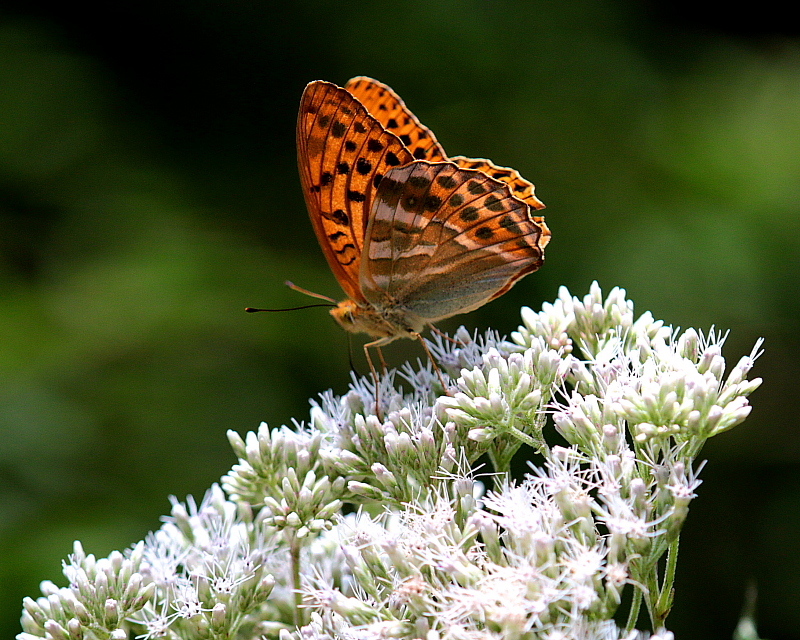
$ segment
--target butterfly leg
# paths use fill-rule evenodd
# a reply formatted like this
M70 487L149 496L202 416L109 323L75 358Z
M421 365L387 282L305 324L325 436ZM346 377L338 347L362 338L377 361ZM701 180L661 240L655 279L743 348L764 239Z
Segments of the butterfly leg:
M436 363L423 337L418 332L411 332L410 336L415 339L419 340L425 351L428 358L436 372L443 389L444 393L449 395L448 385L447 384L440 369Z
M376 350L378 354L381 364L382 368L382 372L385 376L388 370L387 365L382 353L380 346L375 346Z

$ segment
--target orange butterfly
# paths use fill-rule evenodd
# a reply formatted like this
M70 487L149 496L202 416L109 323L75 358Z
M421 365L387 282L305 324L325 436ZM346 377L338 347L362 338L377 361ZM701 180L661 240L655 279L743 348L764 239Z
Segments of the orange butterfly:
M355 77L342 88L322 80L309 83L302 97L297 126L298 163L306 204L319 242L336 278L348 297L331 310L331 314L346 331L367 333L375 339L364 347L382 346L400 337L419 338L424 327L451 316L471 311L508 291L521 277L540 268L550 233L542 217L531 216L531 210L545 207L534 195L534 186L512 169L496 166L490 160L447 156L431 131L421 124L391 88L369 77Z

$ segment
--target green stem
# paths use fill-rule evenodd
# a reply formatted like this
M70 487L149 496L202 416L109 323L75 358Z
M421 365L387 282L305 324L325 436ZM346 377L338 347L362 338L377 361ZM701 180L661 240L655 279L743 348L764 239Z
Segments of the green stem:
M512 425L509 432L521 441L531 447L538 453L545 454L549 448L542 434L546 421L546 414L543 412L537 412L532 423L528 420L523 419L529 431L532 431L534 435L527 433Z
M652 630L655 631L657 627L657 614L656 610L657 604L657 595L659 591L657 579L657 565L653 564L647 571L647 577L644 582L646 589L644 601L646 606Z
M642 602L643 596L642 590L634 585L633 596L629 613L625 628L625 634L626 636L632 633L637 623Z
M679 547L679 534L670 544L668 550L665 571L660 594L656 604L655 615L661 627L668 616L672 606L674 592L673 588L676 572L678 551Z
M534 438L528 434L515 427L511 426L509 429L510 433L515 437L533 448L537 451L540 451L542 445L541 441Z
M301 627L303 623L302 608L302 600L300 570L300 556L301 546L293 530L289 541L292 578L294 597L294 604L293 621L297 628Z

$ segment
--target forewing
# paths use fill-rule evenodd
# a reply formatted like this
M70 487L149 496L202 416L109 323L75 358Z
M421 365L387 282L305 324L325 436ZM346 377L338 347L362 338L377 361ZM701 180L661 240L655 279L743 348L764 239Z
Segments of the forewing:
M446 154L433 133L418 120L401 99L390 87L369 77L360 76L351 79L345 86L385 128L398 136L416 159L423 159L431 161L440 161L447 160Z
M298 163L306 203L315 232L333 273L348 296L355 301L363 301L359 283L359 272L370 204L377 184L390 169L410 162L414 158L396 135L387 131L381 123L370 115L365 107L346 90L328 82L316 81L308 85L302 96L297 126Z
M376 305L397 306L427 322L431 322L474 309L504 293L521 277L537 269L543 263L543 251L550 234L542 219L532 219L527 203L512 195L508 185L479 171L463 169L451 162L435 163L416 161L406 166L392 169L381 182L373 203L361 271L361 286L367 300Z

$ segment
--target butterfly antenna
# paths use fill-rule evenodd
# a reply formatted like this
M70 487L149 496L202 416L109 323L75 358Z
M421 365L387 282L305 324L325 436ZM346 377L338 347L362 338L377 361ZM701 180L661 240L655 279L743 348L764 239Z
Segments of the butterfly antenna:
M336 305L326 304L311 304L297 307L287 308L274 309L254 308L248 307L244 310L249 313L260 312L278 312L299 310L318 307L330 307Z
M337 301L329 297L322 294L315 293L301 287L287 280L284 284L291 289L312 297L324 300L333 304L334 305L338 305Z
M303 294L326 301L328 304L312 304L289 308L275 309L271 309L253 308L249 307L244 310L249 313L260 312L274 312L300 310L309 308L337 306L338 303L333 299L322 294L315 293L298 286L288 280L284 282L288 287Z

